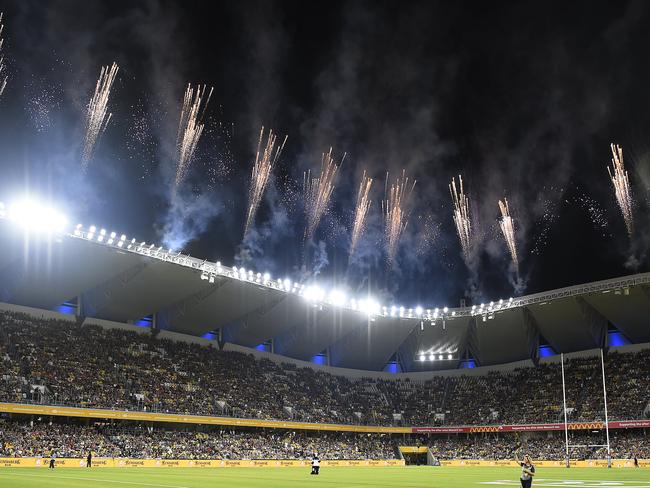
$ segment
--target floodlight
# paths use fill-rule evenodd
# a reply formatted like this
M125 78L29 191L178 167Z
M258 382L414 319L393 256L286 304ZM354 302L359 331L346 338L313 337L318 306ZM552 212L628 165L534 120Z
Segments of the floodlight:
M421 354L419 357L420 361L424 361L426 358L424 354Z
M335 289L331 291L329 295L329 299L330 303L336 306L342 306L346 301L346 297L345 295L342 291Z
M443 360L443 356L441 353L438 358L440 359L438 360Z
M35 201L27 200L21 200L10 205L8 213L8 218L28 231L51 233L54 232L62 232L66 226L67 220L64 215L53 208Z
M107 242L107 244L111 245L112 243L113 245L113 240L114 239L110 238L109 239Z
M122 247L124 242L125 241L120 240L117 244L118 247Z
M448 360L452 360L453 357L452 354L448 354L447 358Z
M96 229L95 225L91 225L89 228L89 232L91 233L95 233Z
M444 314L445 313L448 313L448 307L445 306L443 309Z
M101 233L99 236L98 234L97 241L99 242L103 242L104 237Z
M429 356L429 360L433 361L434 359L435 361L435 356L434 354L430 354Z
M120 238L121 241L125 241L126 239L126 235L122 234Z
M421 306L417 306L415 310L416 314L418 317L422 315L423 311L422 307Z
M269 273L267 271L265 274L264 272L263 278L264 282L269 282L271 279L271 277Z
M105 229L101 229L99 233L101 234L99 235L104 235L106 234L106 230Z
M287 278L285 278L284 282L283 282L285 290L288 292L290 291L291 287L291 280Z
M111 232L110 235L110 237L114 239L116 236L116 232Z

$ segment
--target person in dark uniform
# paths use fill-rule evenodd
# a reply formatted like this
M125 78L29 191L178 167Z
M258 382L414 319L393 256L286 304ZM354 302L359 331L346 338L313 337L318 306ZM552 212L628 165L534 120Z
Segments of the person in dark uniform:
M636 454L635 454L633 459L634 463L634 467L636 468L639 468L639 464L638 459Z
M92 453L93 452L89 451L87 456L87 460L86 467L88 468L92 467Z
M520 479L522 488L531 488L532 484L533 477L535 476L535 468L529 456L525 454L523 462L521 462L515 453L515 460L521 467L521 474Z
M314 454L311 464L312 468L310 475L319 475L320 462L319 458L317 454Z
M53 469L55 468L56 458L56 454L53 452L52 451L50 458L49 465L49 469Z

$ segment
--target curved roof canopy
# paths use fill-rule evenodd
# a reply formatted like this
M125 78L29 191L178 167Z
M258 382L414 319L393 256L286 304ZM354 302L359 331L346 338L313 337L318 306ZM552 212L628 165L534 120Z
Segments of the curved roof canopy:
M157 327L198 336L220 328L224 341L252 347L271 340L276 353L305 361L327 349L331 366L381 371L390 359L397 356L405 372L457 368L461 360L471 357L478 365L491 365L526 359L538 360L540 343L547 344L556 354L607 346L611 331L615 329L631 342L650 342L650 327L646 324L650 311L650 273L603 281L465 308L422 310L388 309L376 304L334 299L321 291L209 262L107 234L98 243L99 233L78 228L72 234L29 235L6 220L0 218L0 301L51 310L78 296L82 315L123 322L134 321L155 314Z

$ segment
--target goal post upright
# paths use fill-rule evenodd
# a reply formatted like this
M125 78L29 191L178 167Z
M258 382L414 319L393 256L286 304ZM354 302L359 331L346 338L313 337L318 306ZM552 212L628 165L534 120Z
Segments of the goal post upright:
M563 401L564 423L565 438L566 460L566 468L570 467L569 452L568 429L567 413L566 394L565 376L564 365L564 355L565 354L561 353L561 363L562 385Z
M602 347L600 350L601 363L602 375L603 395L604 401L605 425L606 436L607 458L608 467L611 468L611 460L610 443L609 428L608 413L607 398L606 381L604 359L604 353Z

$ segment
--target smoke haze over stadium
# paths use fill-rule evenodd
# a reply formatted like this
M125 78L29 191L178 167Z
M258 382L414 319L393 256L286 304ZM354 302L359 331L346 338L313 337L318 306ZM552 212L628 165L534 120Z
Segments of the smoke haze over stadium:
M0 192L5 202L26 192L50 200L76 222L96 225L207 259L300 279L347 285L356 295L366 292L409 305L456 305L463 296L478 301L535 292L648 270L647 243L650 175L648 65L650 7L641 1L564 3L510 2L477 6L444 2L255 2L215 3L142 1L96 3L65 1L49 4L31 0L4 3L4 53L8 68L8 84L0 99ZM204 117L205 129L186 177L172 200L176 132L183 93L188 83L215 88ZM386 270L381 207L387 170L394 177L404 169L417 183L411 198L411 211L392 270ZM331 147L338 162L345 153L329 206L312 241L303 252L304 214L301 192L304 171L320 169L320 155ZM242 243L250 175L261 125L289 137L261 203L254 227ZM112 117L84 174L81 170L85 109L102 66L120 65L108 105ZM635 203L636 233L629 239L607 172L612 141L623 146ZM460 173L469 196L475 243L469 259L464 260L453 222L448 183ZM374 179L367 228L352 259L348 255L357 187L364 169ZM516 225L521 280L516 279L498 224L498 200L506 197Z

